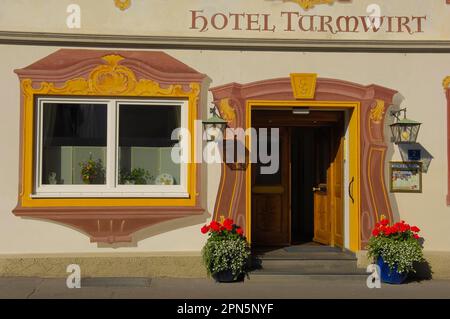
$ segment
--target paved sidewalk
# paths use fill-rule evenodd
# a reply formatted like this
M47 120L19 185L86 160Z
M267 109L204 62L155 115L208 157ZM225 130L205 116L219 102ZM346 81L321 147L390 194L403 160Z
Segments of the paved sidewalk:
M349 278L335 277L302 277L276 276L274 277L254 277L242 283L219 284L207 279L184 279L162 278L151 279L131 278L87 279L81 289L68 289L64 279L16 278L0 278L0 298L38 298L42 299L53 298L160 298L166 299L179 298L217 298L224 299L255 298L273 298L277 299L302 298L443 298L450 298L450 281L440 280L413 282L397 286L382 284L381 289L368 289L364 277Z

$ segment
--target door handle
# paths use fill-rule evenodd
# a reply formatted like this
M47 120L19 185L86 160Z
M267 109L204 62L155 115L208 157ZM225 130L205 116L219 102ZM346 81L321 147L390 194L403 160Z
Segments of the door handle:
M352 179L350 183L349 184L348 189L348 193L351 200L354 205L355 200L354 202L353 191L354 177L352 177Z
M327 190L327 185L325 184L320 184L316 187L313 187L313 192L326 192Z

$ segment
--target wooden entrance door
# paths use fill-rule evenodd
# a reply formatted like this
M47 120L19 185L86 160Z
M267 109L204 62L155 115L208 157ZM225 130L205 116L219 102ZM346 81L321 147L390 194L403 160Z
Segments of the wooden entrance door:
M331 245L331 225L330 202L329 198L330 192L330 181L331 171L330 163L331 153L330 155L331 147L330 143L331 133L329 126L315 129L315 157L316 161L315 178L315 187L313 187L314 199L314 241L320 243L327 245Z
M333 151L334 157L332 163L332 178L331 182L332 192L331 202L332 220L332 240L331 244L335 246L344 247L344 147L343 128L339 126L333 129L334 140Z
M314 195L314 241L327 245L343 246L343 231L344 227L343 216L343 141L340 126L332 126L315 129L315 150L316 166L315 175L316 185L313 189Z
M279 130L279 170L274 174L262 174L260 167L266 165L258 163L252 164L252 233L253 241L259 245L270 246L290 245L290 195L289 182L290 170L289 166L290 154L290 144L289 129L282 126Z

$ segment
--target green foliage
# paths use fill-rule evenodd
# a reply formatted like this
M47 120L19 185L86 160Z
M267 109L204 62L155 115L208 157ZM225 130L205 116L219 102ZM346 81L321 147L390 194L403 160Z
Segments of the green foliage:
M250 255L250 249L245 237L239 233L239 227L235 225L230 225L228 230L222 227L214 231L210 231L208 240L202 250L203 261L206 267L208 275L211 276L223 271L231 271L235 280L242 275L247 273L247 265Z
M368 256L376 261L380 255L386 264L388 264L391 270L396 266L399 273L404 273L415 272L414 265L415 262L420 262L424 261L422 247L417 239L409 236L404 236L386 237L382 236L374 237L376 236L369 238L368 249Z
M203 258L207 271L210 276L222 271L231 270L232 273L235 279L237 278L242 274L246 273L246 265L250 254L247 243L241 239L224 238L220 240L208 240L202 251Z
M132 172L127 171L124 169L120 170L119 177L119 183L122 184L126 184L127 182L132 184L141 185L145 185L149 183L147 182L153 178L151 174L146 170L142 168L135 168L130 171Z

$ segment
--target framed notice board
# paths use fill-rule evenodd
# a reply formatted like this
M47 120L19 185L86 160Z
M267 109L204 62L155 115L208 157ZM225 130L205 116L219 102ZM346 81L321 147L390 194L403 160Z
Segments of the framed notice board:
M390 191L393 193L422 193L422 162L390 162Z

